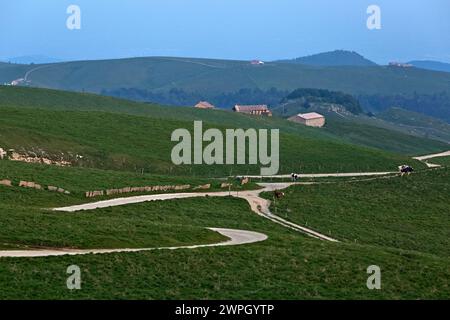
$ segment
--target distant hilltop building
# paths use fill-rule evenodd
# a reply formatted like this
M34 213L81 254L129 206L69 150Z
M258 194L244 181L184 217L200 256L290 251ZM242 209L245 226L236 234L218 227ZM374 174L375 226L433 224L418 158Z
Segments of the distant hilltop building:
M393 67L410 68L414 66L411 64L396 62L391 62L390 61L389 66Z
M203 101L199 102L196 106L195 104L195 108L202 109L215 109L215 106L211 104L210 103L205 101Z
M263 61L259 60L253 60L249 63L251 63L251 65L264 65L265 63Z
M268 116L272 116L272 112L269 109L267 105L236 105L233 109L233 111L240 113L248 114L251 115Z
M318 113L314 112L311 113L299 114L292 117L288 119L290 121L313 127L319 127L319 128L324 126L326 121L324 116Z

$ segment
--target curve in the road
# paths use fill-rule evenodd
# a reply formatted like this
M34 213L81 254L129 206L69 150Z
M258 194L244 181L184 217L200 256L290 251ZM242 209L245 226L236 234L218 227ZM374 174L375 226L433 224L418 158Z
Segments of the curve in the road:
M446 151L446 152L439 153L415 157L412 159L418 160L425 163L429 168L434 168L441 167L441 165L428 162L429 159L431 159L439 157L445 157L450 156L450 151Z
M250 204L252 211L259 215L287 228L303 233L315 238L333 242L337 242L337 240L305 227L296 224L286 220L270 212L270 201L259 196L263 192L268 192L285 189L297 183L260 183L264 189L235 192L217 192L195 193L180 193L164 194L148 195L120 198L72 206L52 209L55 211L74 212L85 210L93 210L103 208L160 200L179 199L202 197L222 197L231 196L244 199Z
M264 241L268 239L267 235L260 233L251 231L219 228L208 228L211 230L219 233L228 238L229 240L219 243L198 245L171 247L147 248L139 248L131 249L133 248L113 249L87 249L83 250L75 249L55 249L33 250L24 250L16 251L12 250L0 251L0 257L17 257L15 258L24 257L47 257L54 256L75 255L98 254L103 254L131 252L140 252L160 250L196 249L200 248L226 246L233 246L254 243Z
M244 199L250 204L252 211L256 213L260 216L285 227L308 235L318 239L333 242L338 242L338 240L322 234L313 230L296 224L286 220L270 212L270 201L259 196L263 192L268 192L285 189L293 185L302 183L259 183L263 188L259 190L255 190L236 192L183 193L148 195L114 199L72 206L58 208L52 209L55 211L74 212L84 210L91 210L102 208L160 200L178 199L198 197L222 197L231 196ZM55 249L33 250L12 250L0 251L0 257L41 257L71 255L102 254L128 252L136 252L160 250L193 249L197 248L240 245L263 241L267 239L267 235L260 233L251 231L216 228L208 228L229 238L228 241L212 244L172 247L147 248L99 249ZM303 177L321 177L378 176L391 174L393 172L387 172L377 173L320 174L300 175ZM281 175L275 177L289 177L289 175Z

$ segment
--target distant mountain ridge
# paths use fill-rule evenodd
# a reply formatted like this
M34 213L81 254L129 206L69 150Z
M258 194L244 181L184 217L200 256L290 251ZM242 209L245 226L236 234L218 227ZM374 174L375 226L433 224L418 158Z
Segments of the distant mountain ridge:
M414 60L407 63L413 65L414 67L429 70L435 71L450 72L450 64L437 61L427 60Z
M4 61L5 62L9 62L19 64L41 64L54 63L61 62L61 60L43 55L29 55L25 56L22 56L9 58Z
M0 64L0 84L10 84L26 77L26 81L20 82L22 85L72 91L99 93L138 101L162 103L167 105L192 106L201 101L207 101L224 108L230 108L235 104L268 104L274 107L288 93L300 88L322 89L349 94L358 99L365 111L376 113L391 107L399 107L431 116L450 122L450 73L427 70L419 68L395 68L384 66L378 66L364 60L364 66L337 65L331 66L320 66L297 63L270 62L260 65L254 65L249 61L167 57L143 57L122 59L78 61L40 65L18 64ZM342 55L360 60L365 59L356 53L336 51L330 54L335 57ZM327 63L351 63L346 60L334 60ZM315 56L326 57L327 53Z
M364 57L356 52L343 50L337 50L333 51L327 52L306 56L290 60L281 60L276 62L290 63L317 66L378 66L375 62L369 60Z

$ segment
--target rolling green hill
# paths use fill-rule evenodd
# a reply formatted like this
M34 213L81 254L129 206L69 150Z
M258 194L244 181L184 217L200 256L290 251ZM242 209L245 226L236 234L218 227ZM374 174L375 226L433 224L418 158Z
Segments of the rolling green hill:
M266 241L249 245L188 250L159 250L148 252L38 258L0 258L0 299L261 299L447 299L449 295L448 219L446 215L448 186L448 173L432 171L404 179L396 178L392 181L383 178L368 182L357 182L295 187L288 190L286 198L277 204L279 215L312 226L341 239L339 243L319 241L278 225L251 212L248 203L241 199L211 197L152 202L74 213L53 213L43 209L42 205L62 204L71 200L59 194L0 186L0 241L2 248L23 250L31 248L78 248L160 246L210 243L223 240L219 235L203 228L207 226L251 230L269 235ZM67 266L76 264L82 271L82 290L67 290ZM367 268L371 265L379 265L382 271L382 290L367 290ZM360 211L353 201L362 206ZM305 199L318 200L305 203Z
M171 172L216 175L230 174L231 168L216 167L183 169L172 165L170 159L171 148L170 137L172 131L178 128L191 128L194 120L203 120L206 127L233 128L276 128L281 130L281 139L282 149L281 172L299 171L367 171L368 169L393 170L398 163L410 162L404 157L391 154L381 150L387 150L401 154L422 154L447 150L448 146L442 143L381 129L376 132L370 127L360 125L357 130L351 125L332 130L319 130L292 123L278 117L268 118L256 118L220 110L207 111L190 108L171 108L154 105L138 103L94 95L29 88L0 87L0 105L2 116L0 120L0 147L39 153L41 149L53 157L61 152L65 152L65 157L72 158L78 153L86 156L78 165L115 169L138 170L154 173L166 173ZM232 172L243 174L254 172L256 168L240 167ZM353 157L354 161L348 161Z
M424 137L442 141L445 142L450 143L450 124L439 119L431 117L425 115L400 108L391 108L376 115L380 119L393 123L402 130L410 133L419 135Z
M6 84L8 84L14 80L25 77L26 72L33 68L33 66L27 65L17 64L13 64L0 62L0 84L8 83Z
M87 94L80 94L38 89L3 87L0 91L0 146L6 149L12 148L25 154L31 155L36 154L53 159L63 158L80 166L107 169L144 171L148 173L214 176L257 173L260 167L252 166L208 166L178 167L172 164L170 158L171 150L175 143L171 143L170 138L172 131L179 128L193 128L193 120L203 120L205 129L209 127L228 128L280 128L281 159L281 172L285 173L294 171L313 172L377 171L394 170L399 163L411 162L407 157L372 148L367 146L380 143L367 137L366 143L352 144L334 134L288 122L280 118L255 118L220 110L210 111L181 108L174 109L146 104L142 104ZM416 151L440 151L447 150L438 143L426 140L421 141L406 135L403 142L409 146L416 145ZM379 138L385 141L398 139L397 134L386 135Z
M36 108L62 111L66 110L77 111L93 111L108 112L149 117L154 119L161 119L175 121L187 121L202 120L214 126L234 128L264 128L281 129L283 133L299 137L303 139L313 139L342 143L342 136L346 135L345 141L369 147L375 147L382 150L412 155L423 154L448 150L448 146L444 143L410 135L403 132L396 132L396 126L391 124L381 129L373 128L374 122L365 120L359 125L352 127L352 123L362 122L359 117L350 117L346 126L332 132L327 129L319 130L292 123L278 117L268 118L251 117L222 110L199 110L192 108L168 107L151 104L139 103L90 94L84 94L60 91L29 88L11 87L0 87L0 107L27 108L35 109ZM361 141L360 136L368 136L365 140ZM331 122L336 114L331 113Z
M334 51L321 53L289 60L282 60L278 62L309 65L320 66L376 66L377 64L365 58L359 54L355 52L342 50L336 50Z
M449 258L450 238L450 218L447 213L448 203L447 199L450 191L450 171L447 167L443 169L431 170L407 177L394 177L386 179L368 179L367 181L339 182L306 186L294 186L287 190L285 198L271 208L281 216L286 217L293 222L305 225L346 242L397 248L433 254Z
M310 299L441 299L449 296L448 218L445 211L448 206L449 170L422 170L425 166L402 155L367 146L384 140L383 148L399 139L399 133L385 129L380 137L361 123L358 130L339 127L324 130L309 128L278 118L254 118L220 110L195 110L191 108L172 108L93 95L32 88L0 87L0 147L60 159L74 160L74 167L60 167L0 160L0 179L7 178L17 182L22 179L57 185L72 191L69 195L0 184L0 248L9 250L47 248L130 248L214 243L225 239L204 227L232 228L261 232L269 236L266 241L242 246L95 255L36 258L0 258L0 299ZM206 127L281 128L281 172L309 172L395 170L397 165L409 162L419 171L410 177L384 177L361 181L357 179L331 180L319 185L288 188L286 198L277 203L275 213L338 238L342 242L334 243L317 240L274 223L250 211L249 205L244 199L208 197L150 202L74 213L52 212L48 208L84 202L83 193L86 189L121 187L131 185L220 183L206 178L257 172L255 167L232 167L198 166L174 168L170 160L170 133L177 128L192 128L192 120L204 120ZM398 148L439 149L440 144L429 140L403 135ZM367 290L367 267L375 264L382 268L383 290ZM82 290L67 290L67 266L76 264L82 271ZM349 143L353 139L362 139L359 145Z
M103 90L126 88L145 89L155 91L166 91L175 88L207 95L238 91L243 88L277 89L290 91L300 88L321 88L353 94L397 94L430 93L449 91L450 74L413 68L396 68L377 66L368 67L348 66L310 66L298 64L268 63L262 66L253 66L247 61L240 61L160 57L92 61L81 61L49 64L29 74L27 79L32 86L99 93ZM7 79L11 81L30 67L17 64L14 75L1 75L0 79Z
M79 166L96 168L147 172L156 174L195 175L221 177L232 174L258 174L260 166L174 166L170 160L171 150L175 144L170 141L171 132L179 128L188 128L192 133L193 123L185 121L163 120L153 118L97 112L63 111L54 111L34 109L0 108L2 116L0 120L0 145L5 149L13 148L23 154L30 155L34 154L56 160L62 158ZM395 170L397 165L409 161L406 157L364 147L360 147L330 139L311 138L285 133L281 128L280 147L281 172L285 173L294 171L311 172L331 172L376 171ZM78 160L77 155L84 157ZM205 129L210 126L204 125Z
M146 102L151 101L172 105L184 106L196 104L199 100L208 100L223 108L229 108L239 103L276 105L286 93L301 88L314 88L340 92L356 96L366 110L383 110L397 106L450 121L449 101L450 91L450 73L434 71L417 68L403 68L372 65L367 62L363 63L358 55L351 53L351 60L358 60L352 65L313 65L278 62L268 62L263 65L253 65L248 61L163 57L133 58L111 60L77 61L38 65L0 64L0 83L9 83L15 79L26 78L20 85L101 94ZM399 101L402 103L392 105L391 101Z
M450 148L450 127L447 123L425 115L398 108L394 108L375 116L368 116L360 112L359 103L352 97L344 94L315 89L298 89L291 94L277 107L273 111L280 116L286 118L299 113L318 112L326 116L326 125L321 131L341 138L349 142L374 147L385 150L413 155L418 152L417 148L436 147L444 150ZM424 153L431 153L431 149ZM437 140L432 142L428 139Z
M423 60L414 60L416 61L407 62L418 68L426 69L429 70L446 72L450 72L450 64L437 61Z

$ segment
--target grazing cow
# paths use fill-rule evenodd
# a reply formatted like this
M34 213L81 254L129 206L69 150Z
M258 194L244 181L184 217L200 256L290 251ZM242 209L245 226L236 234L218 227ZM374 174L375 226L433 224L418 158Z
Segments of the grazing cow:
M411 166L407 165L401 165L403 166L399 166L399 171L401 174L401 176L404 176L405 174L410 175L413 171L414 173L414 169Z
M293 182L296 182L299 178L298 174L292 173L291 176Z
M274 194L277 199L282 199L285 195L285 193L278 190L274 191Z

